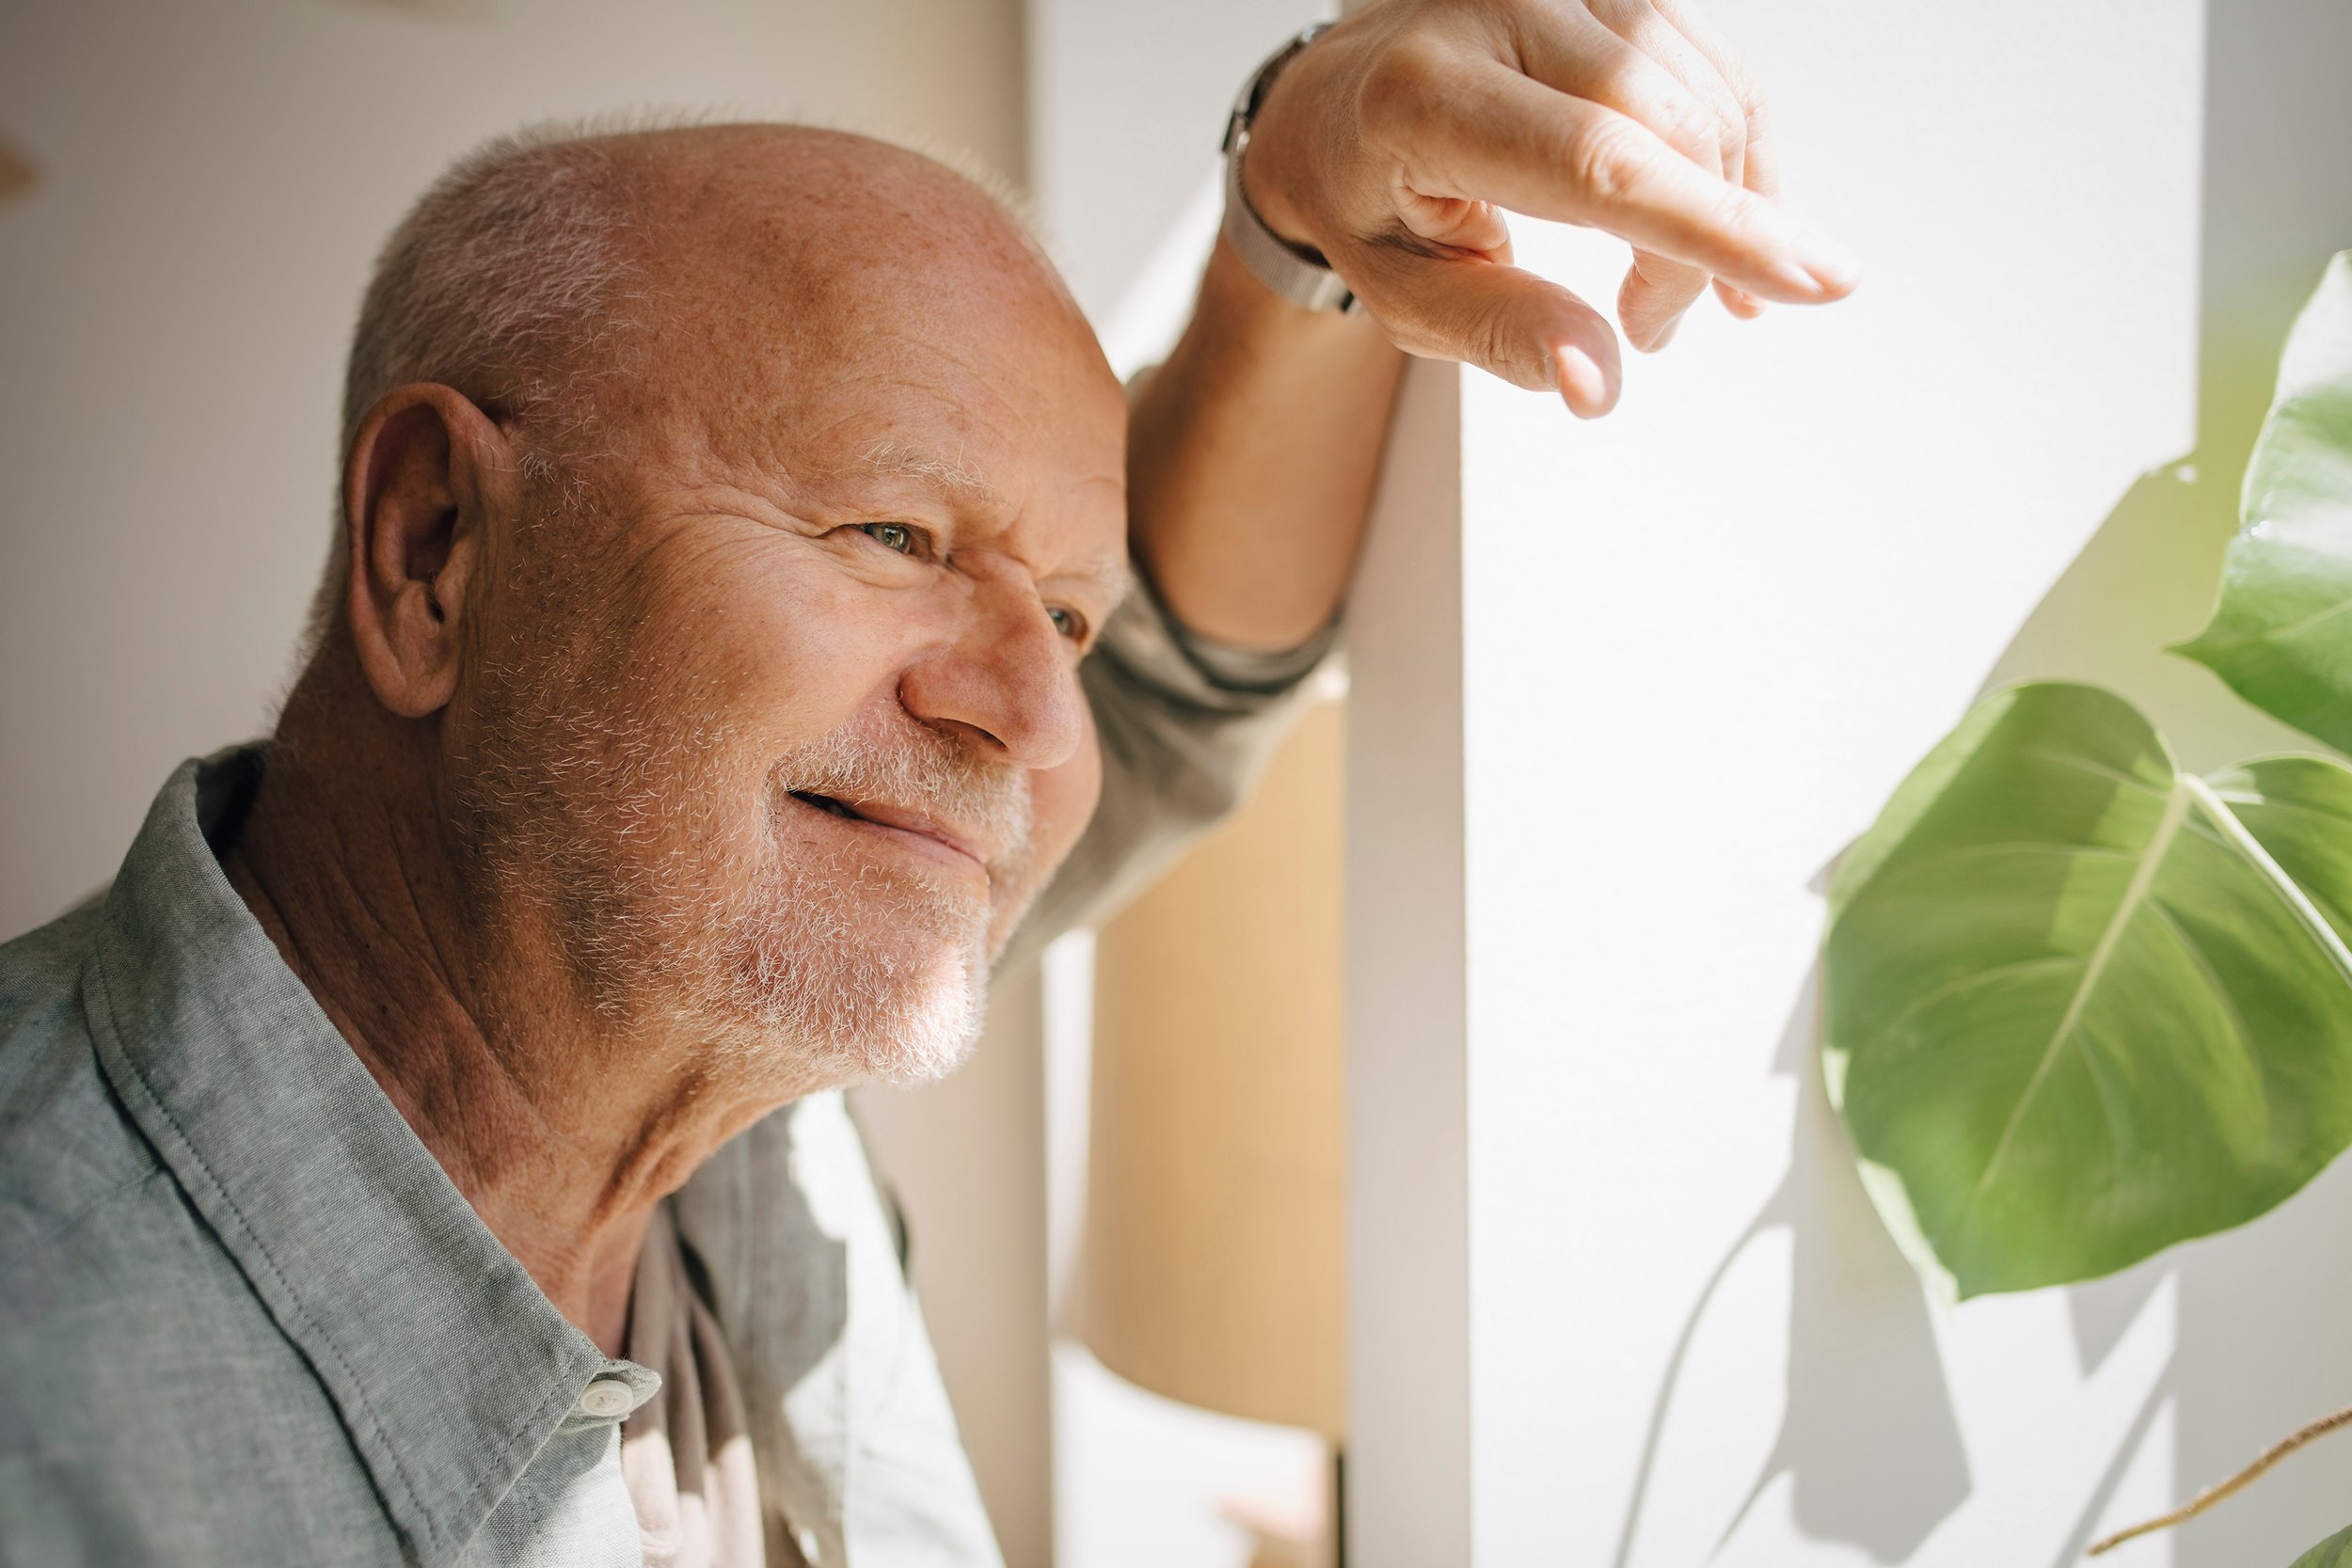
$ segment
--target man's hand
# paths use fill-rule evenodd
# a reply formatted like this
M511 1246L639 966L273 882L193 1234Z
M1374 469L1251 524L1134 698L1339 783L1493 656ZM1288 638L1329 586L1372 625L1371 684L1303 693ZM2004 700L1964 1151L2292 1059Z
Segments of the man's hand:
M1661 349L1708 281L1734 315L1754 317L1767 301L1820 304L1851 292L1859 269L1843 248L1794 222L1774 207L1775 176L1762 103L1738 61L1681 0L1384 0L1334 27L1289 62L1261 106L1242 175L1249 201L1278 235L1323 253L1396 344L1416 355L1467 360L1526 388L1556 388L1575 414L1594 418L1614 405L1621 377L1615 336L1602 315L1569 291L1513 266L1502 210L1600 229L1630 243L1634 258L1618 297L1618 319L1637 349Z

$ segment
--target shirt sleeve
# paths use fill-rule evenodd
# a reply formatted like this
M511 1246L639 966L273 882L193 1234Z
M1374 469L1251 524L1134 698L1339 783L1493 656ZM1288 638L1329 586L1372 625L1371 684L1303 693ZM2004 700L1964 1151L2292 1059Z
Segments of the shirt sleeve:
M1297 715L1311 674L1330 657L1339 641L1337 622L1300 648L1270 654L1239 650L1204 639L1174 619L1139 571L1137 586L1109 623L1080 673L1097 727L1103 765L1101 802L1082 838L1029 911L997 965L1001 976L1026 965L1057 935L1104 919L1149 886L1191 843L1245 801Z

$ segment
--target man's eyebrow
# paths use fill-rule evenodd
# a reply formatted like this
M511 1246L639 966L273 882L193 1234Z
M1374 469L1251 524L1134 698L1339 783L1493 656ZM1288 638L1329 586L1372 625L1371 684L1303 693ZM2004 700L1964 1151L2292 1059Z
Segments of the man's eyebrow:
M1136 578L1128 557L1123 554L1117 556L1103 556L1058 575L1089 584L1102 598L1103 617L1105 621L1135 588Z
M897 441L883 440L868 445L852 466L865 474L881 477L904 477L923 480L976 507L1001 511L1001 501L976 468L960 459L948 459Z

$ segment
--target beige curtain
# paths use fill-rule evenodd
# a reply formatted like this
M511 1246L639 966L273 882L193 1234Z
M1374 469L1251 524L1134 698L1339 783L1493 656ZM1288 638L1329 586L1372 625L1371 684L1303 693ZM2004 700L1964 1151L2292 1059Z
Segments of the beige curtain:
M1089 1203L1072 1311L1078 1333L1112 1371L1167 1397L1235 1415L1313 1429L1337 1441L1344 1428L1343 1026L1343 708L1327 702L1310 711L1248 808L1099 934Z

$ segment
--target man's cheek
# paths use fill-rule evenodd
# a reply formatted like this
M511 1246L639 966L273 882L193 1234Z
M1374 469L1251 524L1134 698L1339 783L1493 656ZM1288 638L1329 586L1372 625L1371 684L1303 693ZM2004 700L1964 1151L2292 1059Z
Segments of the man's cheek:
M1054 768L1031 771L1032 840L1039 879L1059 864L1083 833L1099 801L1102 777L1101 756L1090 711L1085 715L1085 735L1070 760Z
M993 941L999 945L1083 834L1096 806L1101 789L1101 761L1089 713L1083 740L1071 760L1053 768L1029 771L1031 818L1027 848L1015 884L998 888Z
M781 730L801 740L834 729L893 680L930 630L926 615L931 607L878 589L802 547L781 548L763 536L746 540L723 539L707 550L675 552L645 589L639 611L641 656L662 670L681 699L716 704L739 722Z

